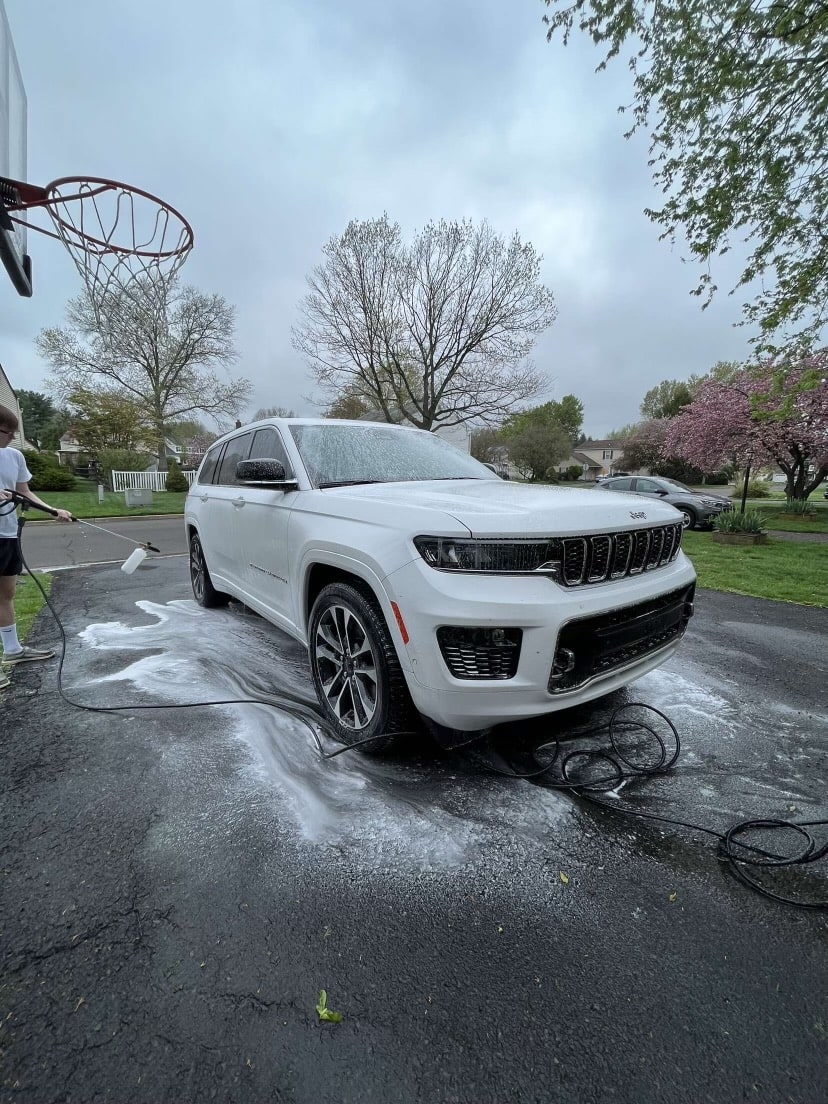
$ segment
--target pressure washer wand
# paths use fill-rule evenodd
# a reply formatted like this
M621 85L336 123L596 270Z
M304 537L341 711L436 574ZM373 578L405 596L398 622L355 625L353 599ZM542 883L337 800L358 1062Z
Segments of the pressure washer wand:
M72 521L98 530L133 544L141 549L157 553L161 551L149 542L140 542L123 534L112 531L101 526L76 517L72 514ZM53 516L58 516L57 510L37 503L16 491L11 491L12 499L16 504L31 508L37 509Z

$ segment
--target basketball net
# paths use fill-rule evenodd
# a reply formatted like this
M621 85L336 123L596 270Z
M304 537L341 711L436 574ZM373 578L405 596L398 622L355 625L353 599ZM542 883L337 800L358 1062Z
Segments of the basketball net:
M61 178L43 188L17 183L19 200L9 212L12 220L62 241L71 256L87 290L90 305L104 331L107 319L129 300L139 305L171 284L193 247L193 233L188 221L166 202L138 188L103 178ZM13 210L26 213L44 208L51 220L51 229L34 224L25 217L15 217Z

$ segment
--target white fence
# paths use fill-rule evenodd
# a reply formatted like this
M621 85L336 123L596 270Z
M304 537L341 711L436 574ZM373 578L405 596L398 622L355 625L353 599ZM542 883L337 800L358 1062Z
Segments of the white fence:
M161 472L112 471L112 485L113 491L120 492L129 488L142 489L147 489L155 491L164 491L168 472ZM187 470L182 473L186 478L188 485L192 484L196 473L191 470Z

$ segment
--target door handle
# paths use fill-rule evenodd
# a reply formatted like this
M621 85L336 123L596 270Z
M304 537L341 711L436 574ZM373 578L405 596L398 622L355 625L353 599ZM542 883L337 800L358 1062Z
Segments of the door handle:
M209 499L209 495L205 493L199 496L202 502L206 503Z
M232 505L237 508L242 508L245 504L245 498L240 496L232 501Z

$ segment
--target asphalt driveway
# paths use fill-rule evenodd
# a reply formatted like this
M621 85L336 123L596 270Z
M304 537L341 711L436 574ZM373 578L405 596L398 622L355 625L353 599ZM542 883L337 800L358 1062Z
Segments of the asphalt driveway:
M743 888L717 860L714 843L692 832L604 813L545 787L494 777L475 759L428 749L387 762L347 754L323 763L304 725L260 704L111 714L78 711L56 696L55 665L16 673L14 689L3 698L0 929L0 1100L32 1102L355 1102L652 1104L748 1101L823 1104L828 1097L828 964L825 916L775 904ZM827 612L703 591L680 656L639 682L630 696L664 709L682 731L683 753L672 775L620 788L617 803L722 828L745 816L828 817ZM110 565L61 573L52 591L67 628L66 690L87 704L181 704L283 689L313 702L302 649L240 607L208 614L190 602L184 558L149 560L131 577ZM825 897L825 864L787 877L784 890ZM342 1023L319 1023L314 1007L323 987ZM603 707L559 720L560 731L607 717ZM537 725L512 734L517 746L536 738ZM46 614L34 639L57 639Z

